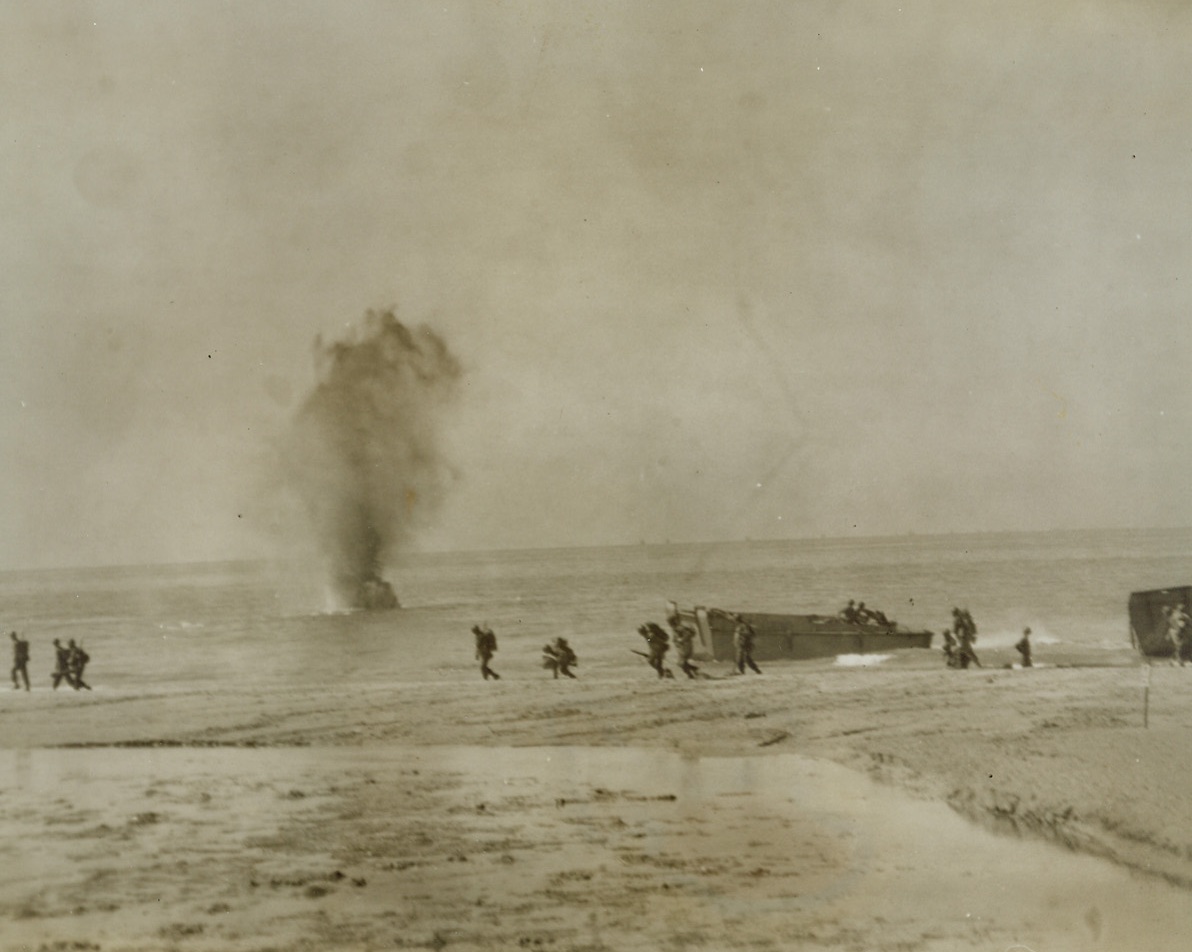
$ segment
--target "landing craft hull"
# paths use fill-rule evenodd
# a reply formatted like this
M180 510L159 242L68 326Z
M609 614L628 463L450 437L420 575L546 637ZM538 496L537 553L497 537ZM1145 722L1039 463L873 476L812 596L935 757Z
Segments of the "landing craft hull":
M780 614L741 612L742 616L755 630L753 655L756 660L809 659L852 654L886 653L907 648L930 648L933 635L928 631L909 631L898 626L888 627L847 623L835 616ZM707 658L729 661L734 659L733 635L736 625L732 613L713 608L679 609L675 602L668 602L668 614L678 614L683 621L697 631L700 647L699 654Z
M1132 644L1146 657L1170 657L1173 652L1171 643L1167 635L1168 623L1166 610L1183 603L1185 610L1192 608L1192 585L1157 590L1134 592L1129 597L1129 612Z

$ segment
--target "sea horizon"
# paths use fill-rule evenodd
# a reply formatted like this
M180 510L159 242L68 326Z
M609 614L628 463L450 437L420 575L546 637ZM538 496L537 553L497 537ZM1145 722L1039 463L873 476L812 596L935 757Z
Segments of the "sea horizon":
M809 535L803 536L644 540L601 543L573 543L491 547L465 546L454 548L420 547L415 543L385 564L387 568L398 568L404 561L421 556L483 556L509 553L570 552L647 548L809 544L878 544L910 539L921 543L933 540L982 539L1004 539L1043 536L1050 537L1123 536L1145 534L1192 535L1192 524L1177 526L1102 527L1030 529L954 530L923 532L912 531L863 535ZM167 559L141 562L120 561L0 567L0 575L81 571L123 571L156 568L181 568L286 565L308 565L321 559L314 551L298 556L268 555L232 555L220 558Z

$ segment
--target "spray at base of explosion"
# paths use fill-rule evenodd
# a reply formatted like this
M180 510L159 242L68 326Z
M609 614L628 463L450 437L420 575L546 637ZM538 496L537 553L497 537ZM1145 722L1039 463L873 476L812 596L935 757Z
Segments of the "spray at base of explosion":
M388 609L400 607L397 595L382 573L391 557L408 541L411 532L436 510L454 474L440 452L438 435L444 411L454 397L462 369L439 335L424 325L410 330L388 310L367 312L362 329L344 340L326 344L320 337L315 342L317 383L297 412L284 453L287 482L301 499L318 545L325 558L336 597L345 608Z

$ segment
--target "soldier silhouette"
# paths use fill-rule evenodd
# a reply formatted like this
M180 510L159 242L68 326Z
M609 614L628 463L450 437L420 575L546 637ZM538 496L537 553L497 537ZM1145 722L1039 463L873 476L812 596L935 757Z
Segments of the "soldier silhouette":
M14 690L20 688L19 678L23 680L25 690L29 691L30 687L27 669L29 658L29 642L21 638L16 631L12 631L10 635L13 642L13 657L12 678Z
M74 688L73 676L71 668L70 650L62 645L56 637L52 642L55 649L55 669L52 675L52 686L55 691L63 680Z
M475 657L481 664L481 672L484 679L500 679L500 675L490 668L489 663L497 649L497 641L495 633L485 624L481 626L473 626L471 630L475 637Z

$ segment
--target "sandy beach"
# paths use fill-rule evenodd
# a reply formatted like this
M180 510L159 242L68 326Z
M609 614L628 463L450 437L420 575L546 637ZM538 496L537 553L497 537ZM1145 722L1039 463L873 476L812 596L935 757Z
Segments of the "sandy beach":
M909 650L877 665L841 666L830 661L769 664L761 677L728 676L728 665L705 665L708 679L657 681L628 663L618 675L564 682L522 672L493 683L461 677L328 691L317 686L129 693L6 693L0 700L4 728L0 900L4 949L370 949L374 948L723 949L1176 948L1192 919L1192 770L1182 752L1192 720L1192 673L1164 666L1148 673L1125 657L1113 666L996 667L944 670L936 653ZM1051 863L1088 863L1072 872Z

